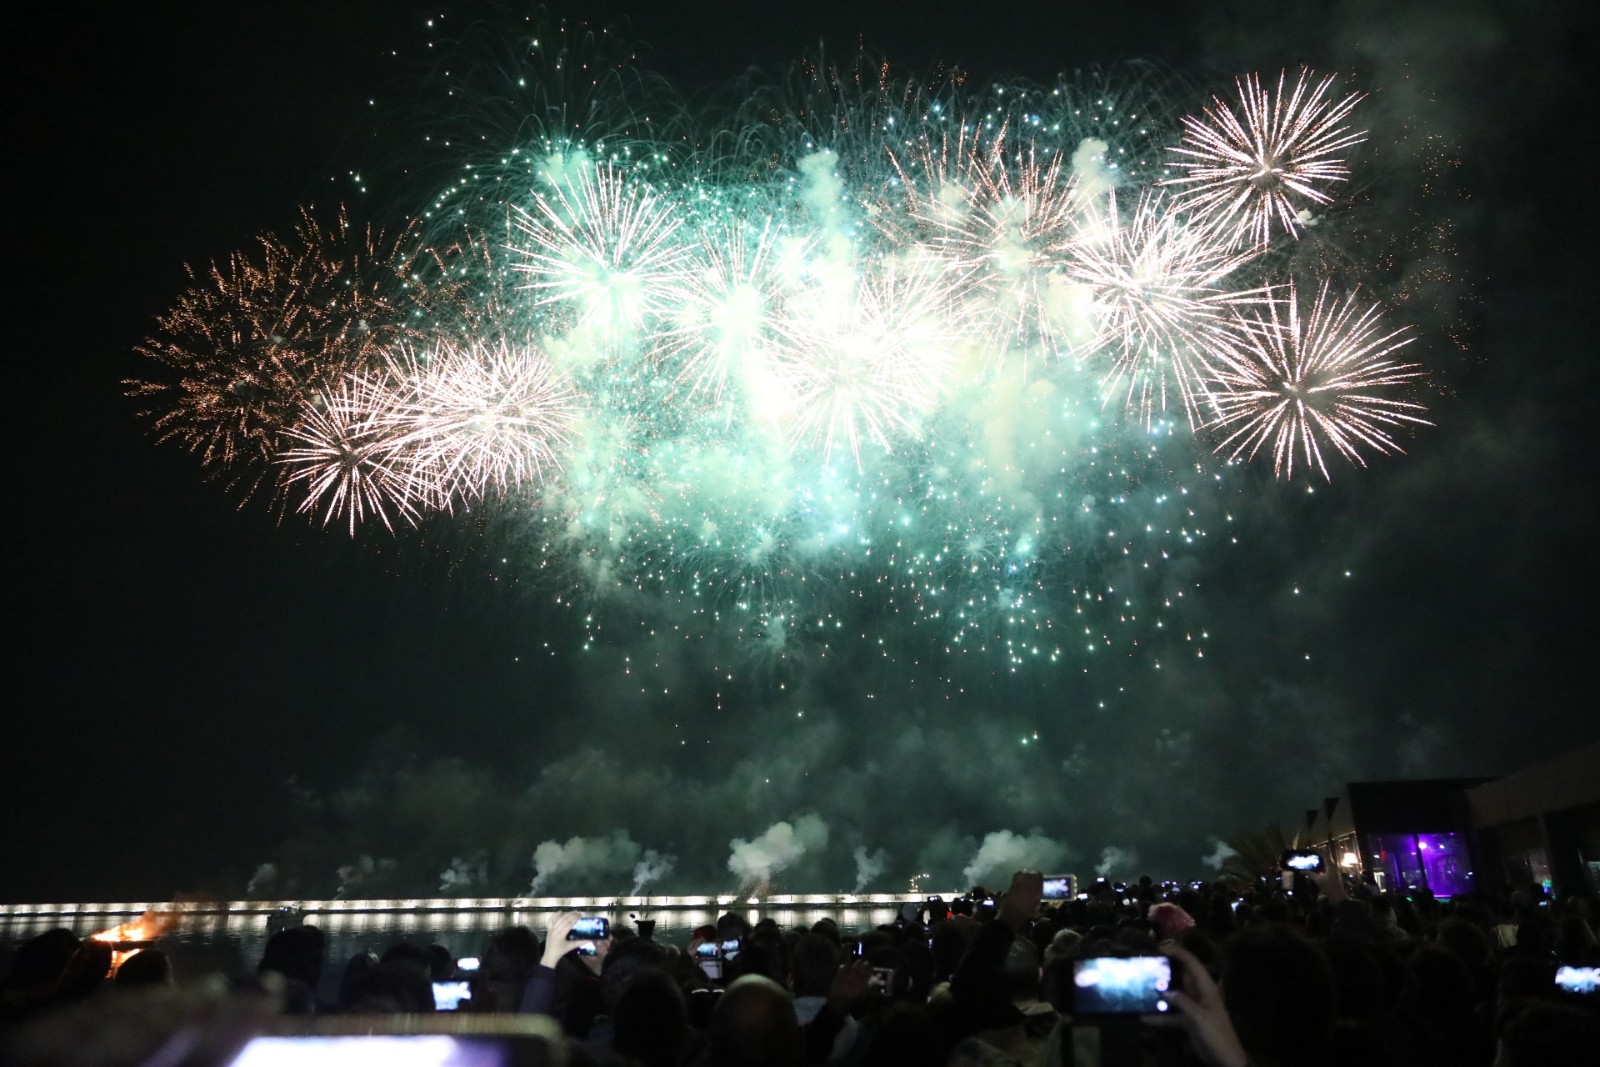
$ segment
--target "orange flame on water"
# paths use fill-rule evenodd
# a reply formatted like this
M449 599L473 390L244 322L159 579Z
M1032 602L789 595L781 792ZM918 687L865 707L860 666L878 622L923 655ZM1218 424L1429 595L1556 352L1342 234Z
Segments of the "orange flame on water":
M110 973L113 977L122 964L146 943L154 940L172 929L177 923L178 913L174 911L149 909L138 918L90 935L89 939L114 944Z

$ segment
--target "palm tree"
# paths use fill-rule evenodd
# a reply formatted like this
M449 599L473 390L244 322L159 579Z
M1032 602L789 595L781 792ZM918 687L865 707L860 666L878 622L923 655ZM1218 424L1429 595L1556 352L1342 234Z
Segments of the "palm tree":
M1242 832L1225 842L1232 851L1219 868L1218 880L1253 886L1260 877L1272 874L1279 866L1283 852L1288 846L1282 827L1276 820L1259 830Z

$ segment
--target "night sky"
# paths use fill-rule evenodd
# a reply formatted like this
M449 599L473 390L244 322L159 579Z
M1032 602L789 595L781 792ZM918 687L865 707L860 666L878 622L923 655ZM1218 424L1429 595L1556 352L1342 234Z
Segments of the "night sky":
M678 622L670 605L591 601L542 579L510 522L461 517L405 533L328 531L226 490L179 446L157 444L122 382L156 370L132 351L186 284L183 271L291 226L302 204L394 225L445 152L418 152L407 106L488 138L511 137L505 104L445 98L426 61L426 13L386 4L181 5L154 15L82 4L14 16L7 115L10 170L10 684L0 901L165 899L184 892L239 897L264 863L278 872L268 891L306 897L433 892L451 865L485 894L525 892L540 842L590 838L589 866L550 885L616 890L645 849L676 857L663 888L731 890L730 848L788 820L799 851L775 882L792 890L851 889L861 856L883 859L871 888L896 890L919 871L955 885L989 834L991 856L1129 875L1199 875L1216 839L1294 815L1353 779L1501 774L1599 737L1593 648L1595 370L1592 18L1585 3L1346 3L1249 4L636 4L589 17L637 43L638 61L695 99L729 84L772 85L803 55L852 56L858 45L916 71L938 63L1040 81L1093 64L1148 60L1193 108L1240 73L1310 64L1366 88L1376 163L1362 178L1374 219L1392 227L1436 225L1450 274L1394 317L1415 324L1433 427L1404 440L1408 453L1316 481L1273 482L1269 465L1236 472L1210 507L1235 521L1162 579L1193 592L1171 630L1097 660L1005 670L1004 660L954 662L896 620L862 607L826 656L802 637L779 663L749 659L711 634L675 646L640 631ZM1205 658L1187 655L1180 632L1206 632ZM539 17L552 26L573 11L555 2ZM351 169L370 177L365 200L351 188Z

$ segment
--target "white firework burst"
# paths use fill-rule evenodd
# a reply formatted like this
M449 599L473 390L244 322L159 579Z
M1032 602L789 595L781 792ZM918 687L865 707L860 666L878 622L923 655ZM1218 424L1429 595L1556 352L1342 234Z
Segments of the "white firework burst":
M1084 230L1066 273L1087 289L1091 298L1097 336L1094 347L1109 352L1111 365L1101 384L1106 403L1120 396L1125 407L1150 423L1168 409L1169 394L1175 392L1193 425L1207 421L1202 408L1215 363L1236 351L1239 341L1230 313L1242 306L1270 301L1269 288L1232 289L1222 285L1225 278L1251 258L1226 247L1208 230L1188 226L1160 195L1143 195L1125 223L1113 194L1103 226Z
M956 139L914 154L915 171L890 155L906 194L909 230L896 212L880 212L875 220L882 231L899 241L914 239L953 261L965 277L977 330L998 362L1014 349L1056 351L1064 325L1060 270L1076 238L1085 198L1073 177L1062 173L1063 154L1034 143L1011 142L1006 124L985 144L975 136L968 140L969 124L962 123Z
M398 398L391 384L352 375L327 392L312 395L302 403L299 420L281 431L294 444L277 455L285 488L302 488L305 494L296 510L303 514L321 511L323 526L343 516L353 537L357 524L374 515L392 532L391 514L414 526L426 494L411 475L391 416Z
M1275 91L1266 91L1256 73L1238 79L1238 110L1215 97L1202 117L1185 116L1182 144L1169 150L1181 158L1173 162L1185 175L1162 183L1179 189L1182 204L1199 219L1225 233L1231 246L1268 243L1276 227L1297 235L1302 207L1332 202L1326 187L1346 180L1350 172L1340 153L1365 140L1366 131L1353 131L1344 123L1363 96L1356 92L1336 101L1328 93L1335 79L1327 77L1315 82L1312 72L1303 68L1292 88L1286 87L1287 71L1281 74Z
M1220 364L1218 378L1223 389L1213 397L1217 414L1209 426L1229 434L1215 448L1232 459L1251 458L1266 445L1272 449L1275 475L1292 478L1297 456L1331 480L1322 452L1326 443L1353 464L1365 466L1361 445L1380 453L1403 452L1392 433L1406 426L1429 425L1423 405L1388 395L1423 376L1422 367L1390 357L1413 339L1403 328L1385 332L1378 305L1361 306L1354 291L1342 301L1332 298L1325 281L1308 309L1304 309L1292 282L1286 300L1270 302L1268 312L1244 319L1244 335L1252 340L1242 357Z
M423 356L405 359L398 365L413 368L406 399L386 418L403 450L403 459L415 483L428 487L428 495L437 506L448 508L454 500L480 500L492 491L502 493L530 483L542 483L558 468L576 416L577 393L536 346L502 341L461 345L444 342Z
M682 301L660 338L657 357L675 365L674 376L694 396L724 409L726 420L734 418L738 405L723 402L730 389L747 400L759 401L761 392L769 387L778 344L777 325L786 302L800 287L812 240L786 236L771 220L757 228L741 217L707 229L699 243L700 263L684 275Z
M862 445L870 442L889 452L898 436L915 434L921 418L934 409L948 388L956 347L966 334L964 313L955 296L960 284L959 272L945 260L925 256L885 261L873 273L849 285L821 285L790 305L781 328L786 343L779 371L793 410L788 435L792 448L802 443L819 446L825 459L837 447L848 447L859 467Z
M558 304L572 310L580 329L606 344L633 337L678 302L691 258L679 234L683 221L673 202L609 164L577 166L574 172L551 183L548 192L535 194L533 211L516 210L514 224L525 240L513 250L523 260L513 268L527 275L535 306Z

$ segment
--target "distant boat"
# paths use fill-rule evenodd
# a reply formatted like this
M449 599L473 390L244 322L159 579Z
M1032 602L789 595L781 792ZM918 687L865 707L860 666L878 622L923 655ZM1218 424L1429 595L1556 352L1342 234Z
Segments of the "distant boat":
M286 905L277 909L267 917L267 931L269 936L284 930L304 925L304 910L298 907Z

